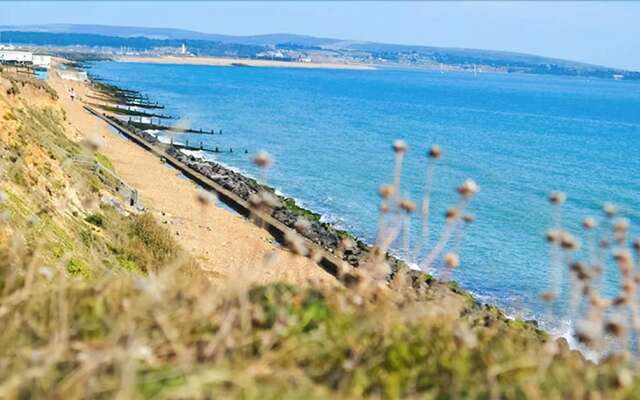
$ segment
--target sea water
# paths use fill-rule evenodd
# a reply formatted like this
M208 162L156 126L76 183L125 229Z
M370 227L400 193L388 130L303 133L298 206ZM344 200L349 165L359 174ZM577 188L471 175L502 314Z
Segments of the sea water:
M563 223L580 237L580 223L586 215L600 216L602 202L612 201L638 227L640 219L640 83L570 77L499 74L444 73L412 70L336 70L296 68L252 68L100 62L91 65L90 73L122 87L137 90L166 106L163 112L180 118L170 122L194 128L222 130L222 135L182 135L177 139L218 147L224 151L216 156L219 161L252 175L259 175L244 150L251 154L263 149L272 154L276 162L269 172L269 183L304 206L323 214L323 218L371 243L375 240L378 217L378 185L392 180L393 156L391 145L394 139L404 139L409 145L402 177L402 194L419 203L423 191L428 147L439 143L444 155L435 168L432 202L431 244L436 241L444 222L444 211L458 200L454 188L468 177L474 179L481 189L468 208L477 218L466 233L460 253L461 264L452 277L485 302L496 303L515 316L540 320L544 327L558 333L564 329L561 310L566 308L566 296L556 307L556 318L547 319L540 293L550 288L549 250L543 236L553 221L547 194L553 190L566 192L568 199L562 214ZM603 282L606 294L615 295L618 283L614 266L610 265ZM420 235L417 222L411 231L414 238ZM393 250L400 255L400 243Z

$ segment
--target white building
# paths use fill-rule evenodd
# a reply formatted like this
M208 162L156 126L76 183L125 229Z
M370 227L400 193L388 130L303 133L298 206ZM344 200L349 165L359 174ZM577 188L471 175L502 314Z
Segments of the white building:
M0 50L0 62L3 63L20 64L33 63L33 53L31 52L19 50Z
M34 66L34 67L41 68L49 69L49 68L51 64L51 56L47 55L43 55L35 54L33 56L32 62Z

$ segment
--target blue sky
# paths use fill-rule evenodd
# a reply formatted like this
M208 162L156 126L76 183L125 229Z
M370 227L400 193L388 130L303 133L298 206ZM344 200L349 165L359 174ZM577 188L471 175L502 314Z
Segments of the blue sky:
M0 2L0 24L78 23L182 28L206 32L243 35L267 33L294 33L328 37L396 43L462 47L516 51L569 59L636 70L640 68L640 2L352 2L85 2Z

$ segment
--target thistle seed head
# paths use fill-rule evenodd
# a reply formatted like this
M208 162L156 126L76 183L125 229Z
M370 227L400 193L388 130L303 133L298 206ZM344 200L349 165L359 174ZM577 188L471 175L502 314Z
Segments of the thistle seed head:
M599 309L603 309L609 306L611 302L610 301L599 296L595 294L592 294L589 299L590 305L594 307Z
M617 212L618 211L616 206L614 204L607 202L603 204L603 210L604 212L607 217L613 217Z
M442 151L440 146L438 145L433 145L430 149L428 155L431 158L436 159L440 159L442 155Z
M543 292L541 295L541 299L545 302L549 302L553 301L556 297L556 294L552 292Z
M623 295L617 297L612 300L612 305L617 306L624 305L629 303L629 299L627 296Z
M299 232L302 234L307 234L311 229L311 224L309 220L303 217L298 217L295 222L294 224L294 228Z
M404 140L395 140L392 147L393 147L394 152L398 154L404 154L407 150L408 146Z
M447 210L445 214L447 220L457 220L460 216L460 210L457 208L453 207L448 209Z
M272 159L270 155L265 151L260 150L254 157L253 160L254 164L255 164L261 168L265 168L270 166L272 163Z
M308 250L306 246L302 237L292 230L288 230L285 234L284 239L285 243L290 250L295 254L302 256L306 256L308 254Z
M608 320L605 324L605 330L606 332L615 336L619 337L625 334L626 328L624 324L620 321L616 319Z
M83 140L83 145L87 148L94 152L98 151L104 146L104 142L102 138L98 135L92 135L84 141Z
M630 262L632 258L631 253L627 250L623 249L621 249L616 251L613 255L614 260L615 260L619 262Z
M474 196L479 190L479 188L477 184L471 179L467 179L464 183L457 188L457 192L463 197L466 198L470 198Z
M261 196L255 193L253 193L248 197L248 201L251 206L251 207L256 208L260 207L261 203L262 205L262 200Z
M277 196L270 192L266 191L262 191L260 194L261 199L261 203L272 209L280 207L281 205L280 201Z
M560 241L559 240L561 235L561 233L559 230L555 229L551 229L546 232L545 237L547 241L551 243Z
M414 202L408 199L402 199L399 204L400 208L406 212L407 213L412 213L416 210L416 206Z
M395 189L392 185L386 184L382 184L384 185L380 185L379 190L378 189L379 194L383 199L387 199L394 195Z
M574 337L581 343L585 344L586 346L590 346L594 345L596 341L597 335L596 336L597 329L594 323L589 321L579 321L576 325L575 330Z
M571 251L576 251L580 249L581 245L580 241L571 234L568 232L562 232L560 236L560 245L563 249Z
M196 196L197 201L203 206L208 206L215 203L215 195L210 192L203 189L199 189Z
M597 225L597 221L592 217L586 217L583 221L582 225L584 229L589 230L590 230L596 227Z
M566 195L562 192L552 192L549 196L549 200L551 204L556 205L561 205L565 203L566 199Z
M575 275L578 280L583 281L590 279L591 277L590 271L583 263L579 262L574 262L570 267L570 271Z
M632 279L625 279L622 285L622 289L625 294L630 295L634 291L636 287L636 282Z
M628 219L624 218L618 218L614 221L613 228L615 232L625 233L628 231L630 224Z
M348 238L342 238L339 245L343 250L348 251L349 251L355 248L356 244L355 243L352 239Z
M460 264L459 256L456 253L450 252L444 256L445 265L449 268L457 268Z

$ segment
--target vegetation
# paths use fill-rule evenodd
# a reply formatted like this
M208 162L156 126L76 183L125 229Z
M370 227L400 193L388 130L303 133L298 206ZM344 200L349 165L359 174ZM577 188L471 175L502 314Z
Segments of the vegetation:
M346 398L435 398L630 399L640 397L640 383L624 353L616 353L597 364L585 360L579 352L571 351L563 340L555 341L529 323L507 319L496 307L481 306L468 296L458 294L456 285L428 279L414 281L406 269L398 271L391 279L379 267L384 261L373 254L371 262L356 270L345 266L339 276L345 287L325 287L317 284L248 286L250 271L238 271L238 279L225 282L223 287L211 280L177 245L151 214L140 214L100 202L100 195L116 195L107 184L91 181L91 168L77 159L96 159L96 152L67 138L63 114L47 95L25 100L0 94L0 286L0 398ZM402 219L416 207L393 195L399 192L399 180L381 189L383 226L393 227L392 215ZM460 186L460 212L475 188L468 182ZM397 177L406 144L395 143ZM462 214L449 213L453 229L461 226ZM290 241L291 251L302 253L294 237ZM431 169L440 153L432 149ZM399 232L387 229L383 238ZM448 260L448 268L455 268L454 258ZM10 84L0 76L3 87Z

